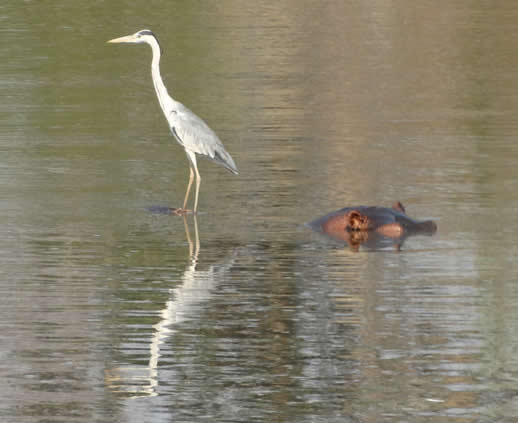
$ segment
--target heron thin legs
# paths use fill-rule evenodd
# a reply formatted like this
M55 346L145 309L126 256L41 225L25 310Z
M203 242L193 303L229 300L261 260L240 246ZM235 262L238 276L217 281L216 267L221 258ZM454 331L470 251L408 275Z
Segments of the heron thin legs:
M190 166L190 172L189 181L186 193L184 200L183 207L184 210L187 210L187 204L191 187L193 182L194 174L192 166Z
M189 181L186 192L184 200L183 207L181 210L182 214L187 212L187 205L190 192L194 178L196 175L196 180L195 199L193 213L197 213L198 204L199 190L201 182L201 177L197 168L196 164L190 165L190 172Z
M201 177L196 166L195 165L194 170L196 174L196 185L195 198L194 209L194 213L197 213L198 204L198 200L199 190L201 182Z

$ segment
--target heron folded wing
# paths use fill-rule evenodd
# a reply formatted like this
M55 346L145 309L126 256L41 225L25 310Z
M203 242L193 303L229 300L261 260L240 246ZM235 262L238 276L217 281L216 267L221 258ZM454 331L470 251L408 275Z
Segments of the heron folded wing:
M225 149L221 141L215 133L208 126L203 120L182 105L182 107L169 114L168 118L171 130L176 139L185 149L206 157L220 164L233 173L237 173L237 168L232 158Z

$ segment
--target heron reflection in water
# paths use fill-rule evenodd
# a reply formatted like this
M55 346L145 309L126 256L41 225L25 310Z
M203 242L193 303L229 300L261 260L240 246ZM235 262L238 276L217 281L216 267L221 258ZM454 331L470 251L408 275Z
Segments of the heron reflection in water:
M160 350L166 343L167 339L173 336L179 323L197 318L204 304L210 300L216 287L233 265L236 257L236 251L232 252L221 264L210 265L207 270L197 270L197 266L200 252L200 242L198 226L196 215L194 215L194 234L192 238L186 216L183 216L189 252L188 262L177 286L169 290L168 298L159 314L159 321L152 326L153 330L149 347L149 361L147 366L135 365L114 368L106 371L105 376L105 383L114 392L124 393L134 397L146 397L158 395Z
M234 174L239 173L231 156L225 149L221 141L211 128L200 118L181 103L175 100L169 95L161 77L159 64L162 51L157 38L151 31L146 29L130 35L110 40L107 43L146 43L152 48L152 54L151 75L160 106L168 122L171 132L180 145L184 147L190 166L190 175L182 209L175 209L175 214L184 214L191 211L187 209L187 204L194 177L196 174L196 186L193 212L196 213L198 209L198 199L201 180L197 165L197 155L206 157L221 165Z

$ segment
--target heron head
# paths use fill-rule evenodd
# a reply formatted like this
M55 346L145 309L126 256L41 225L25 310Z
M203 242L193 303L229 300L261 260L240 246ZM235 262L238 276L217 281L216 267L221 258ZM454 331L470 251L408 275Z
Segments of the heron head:
M157 40L155 35L148 29L144 29L139 31L134 34L113 39L106 42L111 43L146 43L151 44L152 39Z

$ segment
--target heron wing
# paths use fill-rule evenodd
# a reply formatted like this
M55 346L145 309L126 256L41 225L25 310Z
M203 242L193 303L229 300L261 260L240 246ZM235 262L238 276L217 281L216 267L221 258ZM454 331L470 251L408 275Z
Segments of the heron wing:
M180 103L176 103L176 107L169 113L168 118L171 131L177 140L185 149L206 157L220 164L233 173L238 174L236 166L231 156L225 149L221 141L211 128L200 118Z

